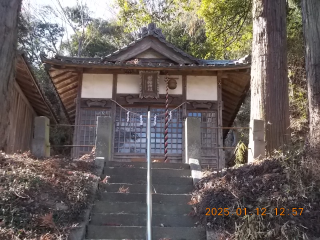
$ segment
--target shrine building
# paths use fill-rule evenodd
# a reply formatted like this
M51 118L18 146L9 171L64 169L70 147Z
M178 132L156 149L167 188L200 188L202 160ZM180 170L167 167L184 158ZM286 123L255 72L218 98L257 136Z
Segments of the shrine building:
M49 58L42 56L42 60L62 102L64 110L70 124L74 125L74 139L72 153L73 157L77 158L91 151L96 139L96 124L98 116L106 116L112 118L112 126L109 134L112 140L109 159L115 161L138 161L145 158L146 152L147 111L151 111L151 146L152 160L163 160L165 151L170 162L187 162L186 153L190 147L187 143L189 133L186 129L186 118L199 119L199 128L194 130L199 133L198 138L199 146L198 151L201 165L219 169L224 168L224 150L223 141L228 131L225 127L231 127L249 88L250 80L250 63L248 58L236 60L209 60L197 59L167 42L160 29L153 24L148 26L142 29L140 38L121 49L103 58L84 58L60 56Z

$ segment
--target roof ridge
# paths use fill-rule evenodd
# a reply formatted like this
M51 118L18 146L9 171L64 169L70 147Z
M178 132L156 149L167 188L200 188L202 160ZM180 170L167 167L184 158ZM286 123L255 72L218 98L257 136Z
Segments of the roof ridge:
M106 62L107 59L116 55L132 46L141 41L145 38L149 36L152 36L156 38L161 42L165 44L168 47L172 49L176 52L182 55L199 64L200 60L180 49L171 43L167 41L165 36L163 34L161 28L157 28L155 22L154 24L153 22L148 24L148 27L142 27L140 30L140 37L134 41L123 47L112 53L108 55L103 58Z

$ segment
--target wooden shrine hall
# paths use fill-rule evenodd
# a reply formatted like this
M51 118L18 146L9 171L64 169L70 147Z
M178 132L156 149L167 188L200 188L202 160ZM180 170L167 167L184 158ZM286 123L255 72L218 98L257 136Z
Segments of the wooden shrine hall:
M220 127L231 127L249 88L250 78L250 66L249 57L237 60L204 60L195 58L167 42L160 29L153 24L142 29L140 38L121 49L103 58L85 58L58 56L51 58L41 57L63 104L65 112L70 123L76 125L74 132L74 140L73 157L77 158L89 152L95 144L96 131L95 126L98 116L108 116L113 119L112 136L112 161L134 161L145 157L146 141L146 121L145 116L149 108L152 116L151 141L152 159L164 159L165 144L164 139L166 116L169 117L167 129L167 154L170 162L184 162L185 141L186 137L184 133L185 119L189 117L198 118L201 122L201 165L220 169L224 167L223 139L227 132Z

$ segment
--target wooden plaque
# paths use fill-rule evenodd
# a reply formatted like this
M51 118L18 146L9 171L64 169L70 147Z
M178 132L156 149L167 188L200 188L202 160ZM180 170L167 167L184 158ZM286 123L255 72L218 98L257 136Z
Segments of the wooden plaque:
M140 98L155 98L155 99L159 98L159 71L140 71L141 84L140 87Z

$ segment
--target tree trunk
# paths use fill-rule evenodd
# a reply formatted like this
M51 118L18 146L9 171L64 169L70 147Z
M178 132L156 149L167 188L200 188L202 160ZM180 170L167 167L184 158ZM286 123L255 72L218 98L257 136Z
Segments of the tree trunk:
M320 0L303 0L302 4L303 24L305 40L306 52L306 67L308 87L309 116L309 141L311 149L311 153L316 154L320 154L320 28L319 30L320 22Z
M251 81L251 108L250 123L252 128L253 124L253 119L264 120L265 138L265 152L268 157L276 150L282 147L288 141L290 132L289 129L289 110L287 57L286 24L286 0L253 0L253 37L252 58ZM250 147L253 147L253 133L251 128L250 136ZM249 162L253 158L249 157Z
M1 0L0 5L0 104L0 150L4 150L6 147L6 143L8 134L6 130L9 124L9 119L8 112L9 114L10 104L11 90L13 86L15 69L15 59L17 48L17 32L18 14L20 10L21 0Z

